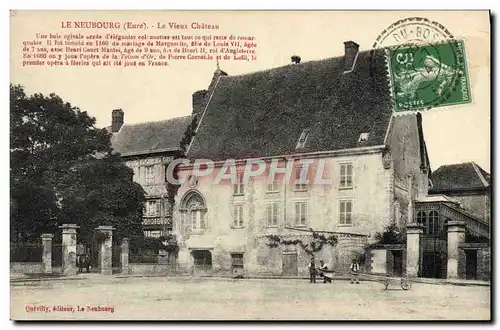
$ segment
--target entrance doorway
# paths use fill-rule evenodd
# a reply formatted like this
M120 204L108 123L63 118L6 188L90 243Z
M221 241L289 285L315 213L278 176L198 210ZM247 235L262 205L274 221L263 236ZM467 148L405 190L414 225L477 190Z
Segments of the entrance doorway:
M429 252L424 252L422 262L422 277L431 278L442 278L442 260L439 253Z
M243 254L241 253L231 253L231 257L232 275L235 277L239 277L243 276L244 264L243 258Z
M191 252L191 253L194 263L194 272L197 273L206 273L211 271L212 269L212 259L211 252L208 250L195 250Z
M473 280L477 279L477 250L465 250L466 268L466 279L469 280Z
M297 256L296 252L292 252L290 253L283 253L282 258L283 256L283 276L296 276L298 275Z

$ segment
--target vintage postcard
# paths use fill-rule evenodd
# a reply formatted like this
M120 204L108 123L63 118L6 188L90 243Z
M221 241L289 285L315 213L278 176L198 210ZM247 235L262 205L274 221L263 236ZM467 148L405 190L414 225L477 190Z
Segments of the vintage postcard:
M491 320L491 168L490 11L10 11L10 315L13 320Z

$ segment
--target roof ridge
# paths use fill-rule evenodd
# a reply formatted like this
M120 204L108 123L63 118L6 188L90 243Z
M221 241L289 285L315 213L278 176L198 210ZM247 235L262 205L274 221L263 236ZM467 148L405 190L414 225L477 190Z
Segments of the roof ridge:
M164 119L160 120L143 122L127 124L122 125L122 127L127 126L129 127L134 126L145 125L155 123L159 123L176 120L179 119L184 119L190 117L192 117L192 115L187 115L185 116L173 117L168 119Z
M271 68L250 72L232 75L223 76L223 78L234 78L248 76L259 73L268 72L285 68L295 66L299 66L308 65L312 63L322 62L325 61L342 59L346 55L340 55L338 56L334 56L325 58L315 59L303 62L297 64L291 63ZM385 49L386 47L377 48L360 51L356 54L356 58L360 54L369 53L373 51L377 51Z

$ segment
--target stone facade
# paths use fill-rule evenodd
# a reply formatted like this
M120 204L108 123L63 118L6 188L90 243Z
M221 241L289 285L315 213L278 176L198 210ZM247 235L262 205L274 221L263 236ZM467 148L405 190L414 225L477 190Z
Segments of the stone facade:
M178 191L174 213L174 232L178 235L180 247L179 263L188 265L190 272L195 270L195 250L210 250L213 273L231 274L232 262L232 254L242 254L245 274L285 275L290 274L307 275L307 267L310 257L299 245L281 245L277 247L268 247L269 235L276 235L286 240L301 240L304 244L310 241L311 233L306 231L311 227L316 231L324 231L341 233L337 246L325 246L322 251L315 253L316 260L325 260L329 268L342 272L347 272L351 260L362 252L365 244L373 239L374 235L394 221L394 163L385 161L383 149L374 149L369 152L354 152L347 154L316 159L310 167L312 178L316 177L320 159L325 162L322 178L327 184L312 184L304 191L297 191L293 184L281 185L274 191L269 191L266 172L259 176L249 178L248 184L243 185L243 195L235 195L232 185L227 181L220 184L213 184L218 169L210 176L200 176L194 186L189 183L191 169L187 167L179 172L179 179L184 182ZM207 229L193 231L188 202L192 196L198 196L200 208ZM340 187L340 167L346 164L352 165L352 188ZM346 201L350 202L352 209L350 224L340 224L340 204ZM297 203L306 203L306 223L299 225L295 222ZM267 215L269 205L277 204L278 221L276 225L269 225ZM243 224L236 224L234 217L235 207L241 207ZM291 159L278 162L279 169L290 165L293 160L295 165L300 159ZM406 215L408 204L402 203L401 207ZM287 262L291 263L291 268L297 267L295 271L287 269ZM243 171L243 165L239 165L237 171ZM349 236L349 234L359 234L364 236ZM409 153L413 150L408 148L405 152ZM403 165L400 171L405 172Z
M487 281L491 280L491 259L490 255L491 247L489 245L483 246L478 250L478 279Z

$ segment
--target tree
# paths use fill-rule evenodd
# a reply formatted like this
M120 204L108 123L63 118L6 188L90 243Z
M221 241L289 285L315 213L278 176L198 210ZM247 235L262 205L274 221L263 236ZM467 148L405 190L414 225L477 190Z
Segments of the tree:
M61 223L75 223L81 226L79 236L88 240L97 225L114 225L118 236L133 234L141 218L144 199L144 192L140 186L132 181L132 170L125 166L118 155L112 153L110 138L111 134L104 129L95 128L95 119L54 94L47 96L40 94L27 96L21 86L10 85L10 152L11 206L11 230L18 239L26 240L37 237L44 232L55 232Z

